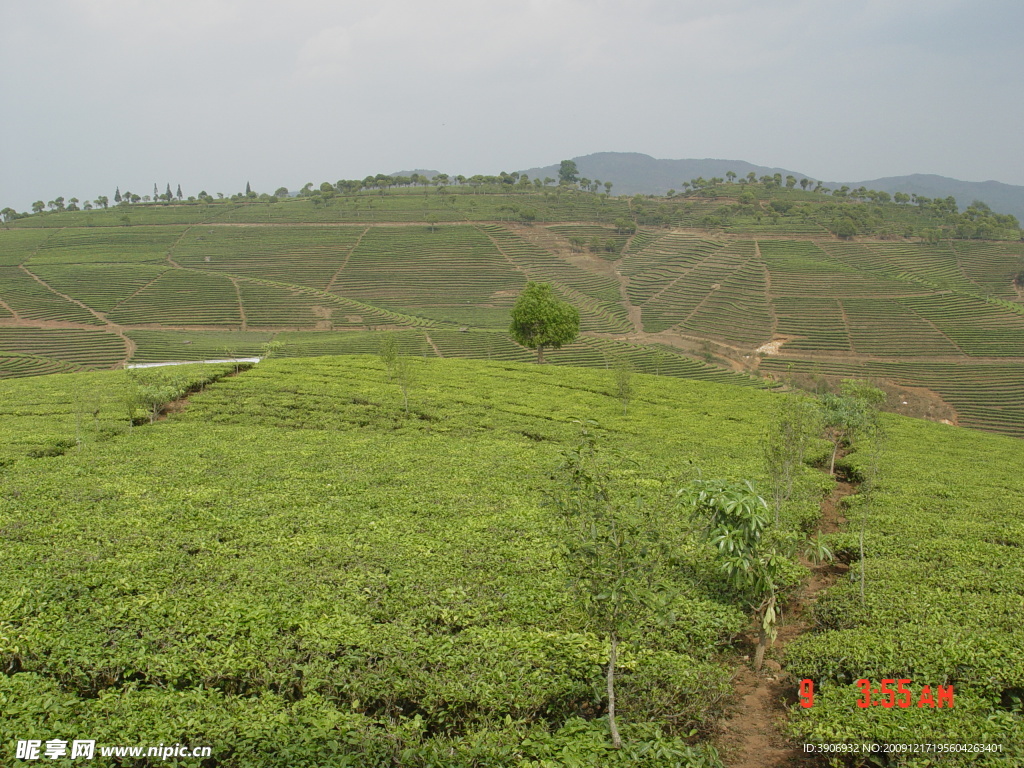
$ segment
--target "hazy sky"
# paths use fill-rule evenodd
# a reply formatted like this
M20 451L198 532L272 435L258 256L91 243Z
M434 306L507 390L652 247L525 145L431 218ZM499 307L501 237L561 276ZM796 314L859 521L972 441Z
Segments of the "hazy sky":
M26 210L36 198L112 196L116 185L142 195L178 183L186 194L242 191L248 180L258 192L418 167L466 174L511 171L600 151L636 151L663 158L726 158L788 168L821 179L849 181L919 172L1024 185L1024 2L1008 0L361 0L8 0L0 26L0 161L0 205Z

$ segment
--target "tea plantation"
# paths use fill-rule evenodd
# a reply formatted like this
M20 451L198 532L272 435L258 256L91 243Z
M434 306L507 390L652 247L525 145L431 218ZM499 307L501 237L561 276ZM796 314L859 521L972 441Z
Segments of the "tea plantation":
M105 758L110 765L294 766L719 766L724 752L715 740L749 626L678 490L697 478L766 482L761 443L774 408L787 395L750 387L633 373L633 398L624 414L615 371L515 362L507 344L476 350L491 361L423 358L421 345L489 344L502 335L430 328L397 335L408 362L409 407L380 359L355 345L340 357L270 359L237 373L234 365L177 367L160 374L90 371L0 381L0 541L0 764L13 764L17 740L94 739L98 745L186 744L213 748L206 761ZM866 586L841 581L817 603L815 629L790 643L781 661L793 678L814 680L818 699L810 710L794 707L787 724L798 743L920 742L1000 744L1001 753L947 754L941 764L997 766L1024 760L1024 536L1021 444L1016 439L893 416L884 418L883 469L873 493L849 497L850 528L827 539L857 574L860 554L853 521L864 521ZM604 675L610 649L569 584L558 517L550 502L564 452L578 443L579 419L595 420L597 449L608 460L614 493L656 524L668 606L641 618L621 646L617 694L623 749L611 748ZM831 451L820 439L797 470L794 497L780 519L778 537L798 545L816 525L819 503L835 483L814 465ZM854 680L887 677L956 688L954 709L859 709ZM191 395L150 425L129 398L135 388L162 382ZM842 461L849 476L863 475L876 447L861 443ZM131 331L133 342L156 358L164 329ZM780 587L791 595L808 570L788 559ZM295 348L310 349L319 334L295 331ZM209 330L195 341L216 348L224 331ZM933 765L935 757L917 755L892 764ZM249 330L245 343L258 346L265 338Z
M550 357L561 364L608 367L625 355L643 372L697 377L724 380L732 373L776 379L795 371L814 386L833 386L852 369L889 387L897 408L897 387L926 393L932 406L912 413L942 412L955 424L1024 437L1024 413L1012 394L1024 388L1024 247L1014 218L948 199L894 202L880 192L783 187L779 180L690 180L686 193L669 198L619 197L507 175L435 182L380 178L309 185L296 197L257 195L115 205L91 210L58 210L32 215L8 214L0 235L0 379L158 361L186 361L259 354L272 341L278 357L376 352L379 342L365 335L382 329L416 330L420 355L527 360L507 334L511 307L527 282L545 282L580 311L582 339Z

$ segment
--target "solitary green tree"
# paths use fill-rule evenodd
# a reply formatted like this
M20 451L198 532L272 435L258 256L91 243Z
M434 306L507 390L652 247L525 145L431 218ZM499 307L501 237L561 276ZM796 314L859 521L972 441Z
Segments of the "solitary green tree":
M544 363L543 354L546 347L557 349L574 341L580 330L580 315L578 310L570 304L561 301L554 295L550 284L529 282L513 308L510 332L518 343L530 349L537 349L538 355L537 360L538 364Z
M381 336L379 347L379 356L389 374L398 358L397 342L393 333L389 332Z
M579 179L577 166L575 162L571 160L564 160L560 162L559 175L559 181L563 184L575 184Z

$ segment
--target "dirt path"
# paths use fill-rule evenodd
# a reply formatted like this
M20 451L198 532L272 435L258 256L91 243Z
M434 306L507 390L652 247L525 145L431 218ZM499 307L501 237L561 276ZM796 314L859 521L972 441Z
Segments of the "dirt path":
M356 241L347 252L341 264L338 268L325 288L325 292L331 292L335 283L342 272L349 262L352 254L359 246L362 240L369 230L368 225L359 235Z
M165 404L161 409L155 420L149 424L165 421L173 415L181 413L187 408L192 395L204 391L207 387L224 379L237 376L253 367L254 363L247 360L238 359L234 361L220 360L198 361L208 363L225 362L235 362L235 369L214 377L210 381L199 384L195 384L187 389L182 396ZM188 364L190 363L169 363L160 365L169 365ZM144 426L142 423L134 426Z
M197 226L201 226L201 224L194 224L186 227L170 247L165 257L167 261L179 269L180 265L173 259L172 254L182 241L189 233L193 229Z
M944 340L950 344L957 352L968 357L968 353L944 331L938 327L935 323L915 310L911 307L907 307L913 315L924 322Z
M65 300L78 306L87 311L104 324L102 329L87 324L66 324L75 327L79 327L89 330L101 330L114 333L121 339L125 346L125 355L117 365L123 365L130 359L137 349L137 344L125 334L123 327L109 320L106 315L93 309L82 302L54 288L22 264L17 267L48 290ZM25 320L12 311L14 322L6 321L20 327L40 327L40 323L45 323L46 321ZM61 327L66 327L63 323Z
M512 268L526 276L529 281L532 277L527 270L520 265L516 263L514 259L502 248L500 243L488 232L477 225L476 230L484 235Z
M20 321L21 319L20 315L8 304L1 299L0 300L0 309L3 309L10 313L11 317L14 321Z
M433 340L429 335L429 334L425 329L424 334L426 340L431 347L438 358L442 358L444 357L439 348L438 348Z
M847 339L849 340L850 352L854 355L858 354L851 331L851 327L848 315L841 299L837 298L836 300Z
M723 731L719 741L724 764L730 768L788 768L792 766L812 766L817 764L803 753L802 749L785 735L782 727L788 706L796 701L796 681L789 678L777 661L768 657L761 672L756 674L748 664L743 665L734 678L737 699L735 711L723 724ZM849 570L849 566L838 563L815 566L801 558L801 562L811 569L811 575L798 594L785 608L772 655L781 655L784 660L786 645L795 638L811 630L811 612L819 594ZM821 504L820 533L831 533L838 530L848 521L843 517L841 499L856 492L856 486L841 480Z
M40 285L49 291L68 302L78 306L93 316L106 326L109 322L105 316L85 304L58 290L50 285L23 265L19 265L17 268L23 272Z
M774 339L778 336L779 323L775 305L773 300L774 296L770 269L762 256L758 240L754 240L755 259L763 271L765 283L765 299L772 319L771 330L771 338Z
M240 314L240 331L247 331L248 327L247 318L238 280L236 278L229 275L228 278L234 287L238 303Z

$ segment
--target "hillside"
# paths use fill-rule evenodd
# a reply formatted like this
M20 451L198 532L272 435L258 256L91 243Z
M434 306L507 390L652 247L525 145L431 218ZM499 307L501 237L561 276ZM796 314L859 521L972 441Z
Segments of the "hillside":
M933 197L944 197L952 195L959 200L966 201L981 200L996 210L1016 216L1019 220L1024 221L1024 187L995 181L971 182L930 174L913 174L905 176L889 177L855 182L833 183L829 186L839 187L845 184L852 188L862 186L891 193L902 192Z
M693 179L675 198L624 197L543 185L543 180L505 175L426 185L382 177L369 186L349 181L289 200L266 195L46 212L10 220L0 232L0 376L20 376L151 362L257 355L271 343L280 356L376 352L381 328L397 331L403 350L423 356L528 361L533 355L508 337L509 310L526 281L551 282L560 296L581 309L583 334L578 342L549 356L557 364L609 367L624 357L640 372L765 386L764 376L817 389L850 375L884 383L894 411L1024 436L1024 297L1014 277L1024 270L1024 251L1015 219L982 208L960 209L947 199L893 202L876 189L830 194L771 177L754 180Z
M409 414L404 413L401 392L375 356L269 360L235 375L233 366L175 369L175 386L202 390L175 404L161 421L128 427L125 404L136 386L156 386L120 371L101 371L0 381L3 444L14 449L0 466L0 526L5 558L0 580L0 736L4 752L25 738L89 738L103 744L210 746L205 766L248 768L307 765L528 767L557 764L713 767L736 764L747 710L729 697L751 627L678 491L697 478L750 479L763 489L762 435L784 395L740 387L636 374L629 412L624 415L612 371L461 360L413 360ZM781 640L770 656L785 666L785 691L813 679L817 698L810 710L794 706L769 755L798 753L800 743L998 743L1001 753L950 754L945 765L997 766L1024 756L1020 696L1024 688L1024 643L1019 620L1024 591L1021 454L1017 440L888 416L883 444L860 443L841 463L855 493L841 509L850 522L826 539L843 563L815 570L816 578L859 572L857 532L864 525L866 600L846 578L806 609L795 603L808 569L794 558L784 568ZM658 584L670 613L644 614L621 650L618 696L625 749L611 749L604 717L607 644L570 588L553 497L566 450L578 444L578 418L595 419L596 448L612 466L612 490L660 531ZM825 441L814 440L773 536L799 547L818 524L819 503L843 487L813 465L829 456ZM858 708L856 679L909 678L916 696L925 686L954 685L955 708ZM884 469L875 491L855 487L879 448ZM110 764L148 766L165 763L124 758ZM774 673L757 678L760 690L772 690ZM926 765L928 756L910 756L907 766Z
M681 189L682 182L695 178L723 177L731 170L744 177L752 171L757 177L776 174L806 176L783 168L763 166L740 160L714 159L657 159L643 153L627 152L602 152L573 158L581 174L589 178L614 182L614 193L622 195L663 195L670 189ZM527 169L522 172L533 178L551 177L557 179L559 174L559 163Z
M665 195L670 189L679 189L684 181L696 178L725 177L730 170L743 177L752 172L758 177L777 174L819 180L816 176L804 172L753 164L740 160L708 159L657 159L641 153L625 152L602 152L574 158L581 174L589 178L612 182L617 194ZM824 181L825 185L832 189L864 187L894 194L898 192L941 198L952 196L965 203L980 200L996 210L1013 215L1024 222L1024 187L994 181L970 182L932 174L913 174L858 181ZM532 178L558 177L559 163L532 168L522 171Z

